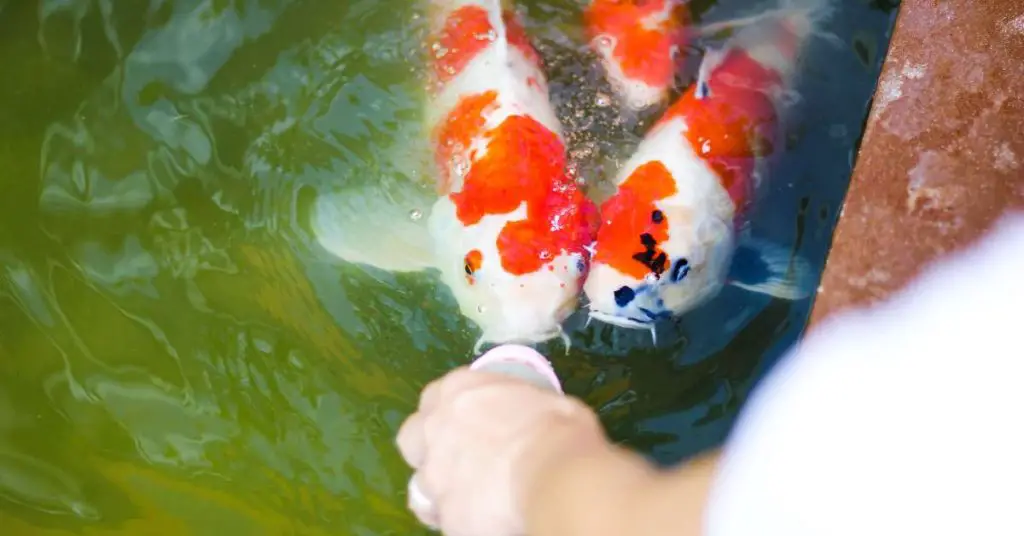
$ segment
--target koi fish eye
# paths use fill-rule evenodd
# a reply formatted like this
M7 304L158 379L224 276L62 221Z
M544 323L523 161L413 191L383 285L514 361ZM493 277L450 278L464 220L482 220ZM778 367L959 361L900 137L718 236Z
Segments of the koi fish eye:
M483 258L482 257L482 253L478 250L473 249L464 256L464 270L468 280L469 278L471 284L472 282L471 278L480 267L481 267Z
M691 268L686 258L680 258L673 266L670 275L670 280L673 282L679 282L687 276Z
M664 220L664 213L660 210L654 210L651 215L651 219L653 223L658 224L662 223Z
M614 291L614 300L619 307L626 307L635 297L635 291L628 286L623 286Z

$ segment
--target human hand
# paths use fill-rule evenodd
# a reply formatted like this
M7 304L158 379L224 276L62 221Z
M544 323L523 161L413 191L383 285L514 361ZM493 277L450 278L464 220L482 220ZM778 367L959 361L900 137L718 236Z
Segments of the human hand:
M545 390L518 378L461 367L427 386L422 393L418 411L404 422L398 434L398 445L404 459L417 471L413 478L430 502L421 503L410 493L409 506L422 522L450 536L517 536L525 533L525 497L545 468L568 455L582 453L607 444L597 416L578 400ZM509 353L530 351L521 347L507 347Z

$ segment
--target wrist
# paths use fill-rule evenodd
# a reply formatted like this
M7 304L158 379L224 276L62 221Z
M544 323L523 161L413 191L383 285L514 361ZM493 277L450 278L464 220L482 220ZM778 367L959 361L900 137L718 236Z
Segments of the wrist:
M516 482L515 498L520 512L525 517L531 503L531 498L544 493L549 482L556 478L562 469L582 458L603 457L612 446L606 437L602 426L596 414L587 406L576 398L565 397L558 400L561 405L557 415L540 428L537 437L517 456L520 460Z
M702 534L704 513L709 489L715 473L717 453L700 456L678 468L666 471L660 470L638 454L612 444L606 444L602 447L579 455L568 455L560 459L536 480L526 499L526 533L532 536L619 536L626 534L649 536L698 536Z
M563 457L538 479L527 498L526 511L527 533L533 536L571 536L576 535L599 536L618 536L635 533L636 519L644 516L644 498L659 479L659 471L639 455L613 444L606 443L599 448Z
M610 442L606 437L596 415L582 403L574 401L585 415L571 423L553 423L545 429L541 445L530 458L530 470L525 472L517 490L519 511L525 523L524 532L533 536L585 534L589 536L629 534L629 514L635 510L636 496L641 495L658 480L659 470L642 457ZM594 511L603 512L601 516L592 515Z

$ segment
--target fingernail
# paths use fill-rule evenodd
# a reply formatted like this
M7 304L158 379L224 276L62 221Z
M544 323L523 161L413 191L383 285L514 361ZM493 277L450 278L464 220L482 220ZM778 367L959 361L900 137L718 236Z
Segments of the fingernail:
M408 488L409 508L414 512L421 523L430 529L436 531L440 531L439 527L436 512L434 512L432 501L423 493L416 480L416 474L409 481Z
M433 508L432 501L423 493L416 480L416 475L413 475L410 479L408 486L408 494L411 506L415 508L427 511L431 510Z

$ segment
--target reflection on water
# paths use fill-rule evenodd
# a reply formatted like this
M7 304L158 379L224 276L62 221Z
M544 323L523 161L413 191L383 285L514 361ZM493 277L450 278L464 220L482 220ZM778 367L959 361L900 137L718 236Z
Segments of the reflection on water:
M187 0L116 3L110 0L42 0L38 2L0 2L0 188L0 416L0 524L13 534L217 534L409 534L422 532L404 510L406 471L393 447L393 434L424 383L468 358L476 335L432 274L398 275L338 263L313 245L305 220L313 193L336 187L365 188L423 176L416 159L421 100L422 3L367 0ZM573 351L550 350L567 388L600 410L615 437L668 461L720 441L751 384L800 332L810 304L777 302L729 288L714 303L659 332L657 349L646 334L569 320ZM780 181L753 223L758 233L781 240L800 240L802 253L821 262L848 176L851 155L885 48L892 10L850 2L833 29L845 47L820 47L810 57L802 110ZM524 1L527 20L549 65L553 97L572 141L574 166L593 188L634 145L650 116L617 121L594 63L566 33L579 17L579 1ZM750 0L694 3L705 19L727 18L756 4Z

